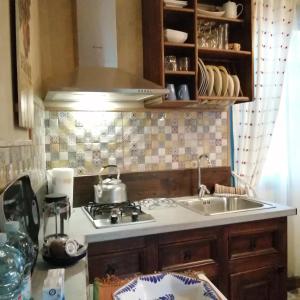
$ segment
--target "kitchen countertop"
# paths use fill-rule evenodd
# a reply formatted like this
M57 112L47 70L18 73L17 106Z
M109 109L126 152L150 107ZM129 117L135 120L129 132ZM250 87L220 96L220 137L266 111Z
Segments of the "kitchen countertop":
M88 299L88 292L87 288L88 284L87 269L87 258L85 257L78 262L74 265L66 268L65 271L65 280L64 284L65 298L67 300L72 299L76 299L81 300ZM32 296L34 300L42 300L42 295L43 284L47 274L48 270L55 267L48 265L45 261L44 263L41 253L38 257L37 261L32 278ZM84 243L84 236L73 236L80 244Z
M127 225L96 229L87 217L82 208L73 208L72 215L70 221L70 236L82 243L89 243L113 240L176 231L216 226L275 218L295 215L297 212L295 208L291 208L283 205L275 204L275 207L261 210L257 210L216 215L212 216L204 216L178 205L175 207L161 207L151 210L143 208L143 211L149 213L155 218L154 222L136 224L134 223ZM65 292L66 300L71 299L87 299L87 289L88 285L87 274L87 260L83 259L77 264L66 269L65 278ZM35 299L42 299L41 297L43 282L47 274L48 266L39 258L34 273L32 281L32 294ZM190 197L183 197L177 199L192 198Z
M254 210L246 212L239 212L207 216L201 215L197 213L178 205L175 207L163 207L151 210L143 208L143 211L149 213L155 218L155 222L141 223L132 223L128 225L124 225L105 228L96 229L81 208L75 208L72 217L70 221L71 235L75 235L84 236L87 243L106 241L154 234L199 228L209 227L230 224L268 219L295 215L297 210L283 205L275 204L273 208L269 208L260 210ZM182 197L178 199L192 198L190 197Z

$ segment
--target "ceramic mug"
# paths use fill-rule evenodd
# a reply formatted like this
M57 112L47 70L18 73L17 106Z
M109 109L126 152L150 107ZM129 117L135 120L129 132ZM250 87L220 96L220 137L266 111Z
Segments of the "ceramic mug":
M168 100L176 100L176 95L175 88L174 84L167 84L167 88L169 92L166 98Z
M187 84L182 84L180 85L179 85L177 94L178 98L178 100L190 100L190 98L188 86Z
M233 18L235 19L239 17L243 11L243 5L241 4L236 4L235 2L229 1L225 3L224 3L222 7L225 12L225 14L224 16L228 18ZM238 9L240 8L240 10L238 13Z

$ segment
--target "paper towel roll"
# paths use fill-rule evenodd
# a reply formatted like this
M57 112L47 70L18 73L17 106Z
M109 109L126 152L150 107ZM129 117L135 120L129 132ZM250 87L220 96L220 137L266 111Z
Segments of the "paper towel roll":
M68 196L70 203L71 209L73 206L73 190L74 174L74 170L70 168L56 168L52 169L52 183L53 193L58 193L65 194Z

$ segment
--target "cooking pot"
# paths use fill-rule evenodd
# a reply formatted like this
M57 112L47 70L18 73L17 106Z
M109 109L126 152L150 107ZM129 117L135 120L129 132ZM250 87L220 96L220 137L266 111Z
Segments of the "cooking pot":
M94 185L95 198L95 202L98 203L104 203L108 204L115 203L120 203L125 202L127 201L127 197L126 186L120 179L120 171L117 165L107 165L103 167L100 169L99 182L97 185ZM102 173L106 168L110 168L108 169L115 168L117 171L117 177L113 178L111 174L108 175L108 178L104 179L102 177Z

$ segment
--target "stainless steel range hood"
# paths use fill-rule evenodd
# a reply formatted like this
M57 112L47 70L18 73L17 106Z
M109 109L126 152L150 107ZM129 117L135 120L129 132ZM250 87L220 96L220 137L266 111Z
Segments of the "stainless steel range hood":
M136 77L131 74L116 68L83 67L70 74L55 79L55 81L50 81L45 101L79 101L87 99L98 99L102 101L113 101L117 102L130 101L141 101L156 98L165 95L169 91L150 81Z

